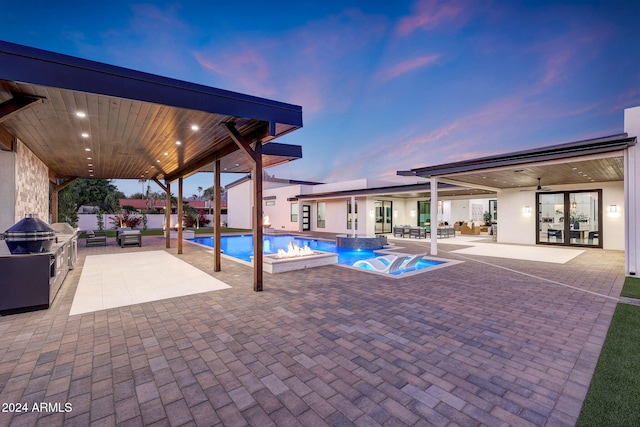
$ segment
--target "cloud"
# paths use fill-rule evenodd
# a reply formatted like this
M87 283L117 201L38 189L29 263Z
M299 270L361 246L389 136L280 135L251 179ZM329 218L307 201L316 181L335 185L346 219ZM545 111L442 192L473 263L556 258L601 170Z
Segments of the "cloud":
M375 79L384 82L394 79L406 73L429 65L435 62L441 55L429 55L427 56L421 56L402 61L382 70L378 72Z
M256 33L246 34L242 32L229 34L223 41L212 38L209 43L192 53L195 60L214 80L221 80L228 89L263 96L268 96L287 102L303 105L306 113L315 113L345 110L350 102L358 98L353 94L365 84L360 74L367 64L368 55L385 34L388 24L385 17L366 14L357 9L346 9L338 13L308 22L301 26L278 32Z
M464 18L465 5L459 1L420 0L416 5L414 14L400 19L396 27L396 34L400 36L407 36L417 30L431 30L441 25L455 21L456 18Z

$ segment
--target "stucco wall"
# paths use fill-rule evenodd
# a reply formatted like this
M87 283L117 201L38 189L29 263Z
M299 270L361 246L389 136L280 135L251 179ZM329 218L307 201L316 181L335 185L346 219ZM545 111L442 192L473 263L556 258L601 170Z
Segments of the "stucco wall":
M227 189L228 193L227 199L228 203L227 215L228 223L228 227L235 228L252 228L252 218L251 220L253 201L253 185L251 180L239 184Z

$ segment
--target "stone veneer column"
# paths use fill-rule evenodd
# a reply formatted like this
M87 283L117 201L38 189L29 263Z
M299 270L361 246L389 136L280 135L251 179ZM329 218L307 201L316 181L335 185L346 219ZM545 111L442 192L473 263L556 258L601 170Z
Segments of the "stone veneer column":
M18 140L16 144L15 157L15 204L14 223L24 218L25 214L37 214L40 219L49 223L49 174L48 168L28 147Z

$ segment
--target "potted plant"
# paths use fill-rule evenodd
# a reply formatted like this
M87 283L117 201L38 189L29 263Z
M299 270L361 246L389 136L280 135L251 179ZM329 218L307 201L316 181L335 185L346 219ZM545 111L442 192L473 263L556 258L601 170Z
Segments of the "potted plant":
M485 225L490 226L491 224L491 214L487 211L485 211L483 215L483 219L485 223Z

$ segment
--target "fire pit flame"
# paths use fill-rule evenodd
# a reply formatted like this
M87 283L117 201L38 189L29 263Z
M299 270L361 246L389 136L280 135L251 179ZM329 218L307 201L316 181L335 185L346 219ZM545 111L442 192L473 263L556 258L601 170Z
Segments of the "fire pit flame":
M287 250L282 249L278 249L276 257L279 258L292 258L304 256L313 255L314 251L310 249L309 245L301 247L293 242L289 242Z

